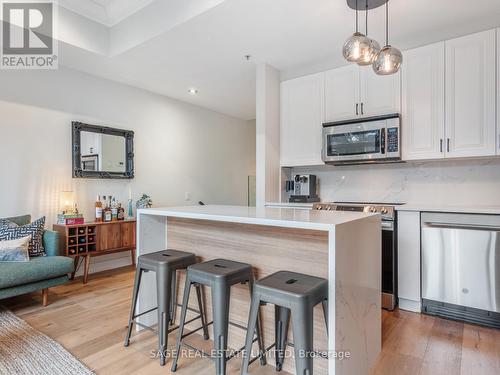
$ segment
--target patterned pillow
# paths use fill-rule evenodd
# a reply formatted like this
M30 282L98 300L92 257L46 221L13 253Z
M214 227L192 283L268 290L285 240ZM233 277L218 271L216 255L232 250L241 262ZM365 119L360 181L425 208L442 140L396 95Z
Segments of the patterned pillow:
M43 234L45 222L45 217L43 217L29 224L22 226L10 227L6 227L0 228L0 241L19 239L31 235L31 240L29 246L29 253L30 257L44 256L45 254L43 246Z
M2 229L9 228L13 228L18 226L17 224L6 219L0 219L0 232Z
M4 241L0 241L0 262L29 262L29 244L31 240L31 235L19 239Z

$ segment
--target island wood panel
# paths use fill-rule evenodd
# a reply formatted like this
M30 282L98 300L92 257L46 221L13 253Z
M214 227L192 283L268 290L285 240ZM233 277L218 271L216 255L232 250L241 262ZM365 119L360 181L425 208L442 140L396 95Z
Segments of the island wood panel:
M320 231L208 221L172 218L167 219L167 230L168 248L195 253L200 261L223 258L251 264L254 268L254 276L258 279L281 270L286 270L308 274L328 279L328 232ZM250 302L248 286L235 285L231 290L230 320L240 324L247 325ZM326 351L328 347L326 327L321 307L319 304L315 309L314 334L315 349ZM263 334L266 347L274 342L274 305L268 305L261 308L261 314L263 321ZM244 345L245 331L230 326L229 346L234 349L238 349ZM328 362L323 359L315 359L314 364L315 374L327 374ZM209 288L205 288L204 299L206 303L208 317L211 321L211 300ZM295 373L294 358L289 356L285 361L284 371ZM184 285L184 273L181 273L178 286L179 301L182 301ZM190 297L191 306L196 306L194 289ZM274 355L269 356L270 364L274 365ZM187 327L196 328L196 322ZM290 340L293 340L290 325ZM254 350L258 347L255 343ZM293 349L289 348L291 354Z
M97 251L105 251L113 249L117 249L122 247L121 230L121 226L127 223L109 223L105 225L99 225L97 228Z

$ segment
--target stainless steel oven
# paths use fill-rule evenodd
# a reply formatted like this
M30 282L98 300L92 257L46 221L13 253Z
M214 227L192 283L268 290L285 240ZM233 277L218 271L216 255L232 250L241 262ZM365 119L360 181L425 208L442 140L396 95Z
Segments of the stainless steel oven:
M382 204L377 203L343 202L337 203L318 203L313 206L313 209L331 211L350 211L379 213L381 216L382 241L381 248L382 278L381 282L382 296L382 308L393 311L398 302L397 285L397 213L394 206L401 203Z
M377 162L384 162L397 161L401 160L400 118L398 114L382 116L323 124L323 135L322 158L325 163L336 164L351 164Z

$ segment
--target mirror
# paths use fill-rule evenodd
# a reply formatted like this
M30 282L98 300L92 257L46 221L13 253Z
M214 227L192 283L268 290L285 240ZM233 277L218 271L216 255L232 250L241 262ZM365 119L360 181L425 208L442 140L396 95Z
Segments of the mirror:
M86 124L78 122L73 122L73 177L80 178L134 178L133 161L133 139L134 133L130 131Z

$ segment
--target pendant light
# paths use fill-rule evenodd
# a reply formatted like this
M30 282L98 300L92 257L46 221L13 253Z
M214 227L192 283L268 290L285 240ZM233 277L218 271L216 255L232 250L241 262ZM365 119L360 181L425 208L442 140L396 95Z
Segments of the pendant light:
M366 0L365 9L365 30L366 34L365 34L368 39L369 43L369 48L364 49L361 54L361 56L357 62L361 66L367 66L372 64L380 50L380 45L376 40L372 39L368 36L368 0Z
M386 44L380 51L375 58L372 66L375 73L379 75L387 75L394 74L398 72L402 63L403 59L402 53L398 49L393 47L389 45L388 36L389 33L388 28L388 18L389 14L388 9L388 1L386 4Z
M358 17L357 0L356 1L356 14L355 18L356 22L355 29L355 33L344 43L343 50L343 55L346 60L350 62L359 62L361 57L366 55L372 49L370 39L358 31Z

